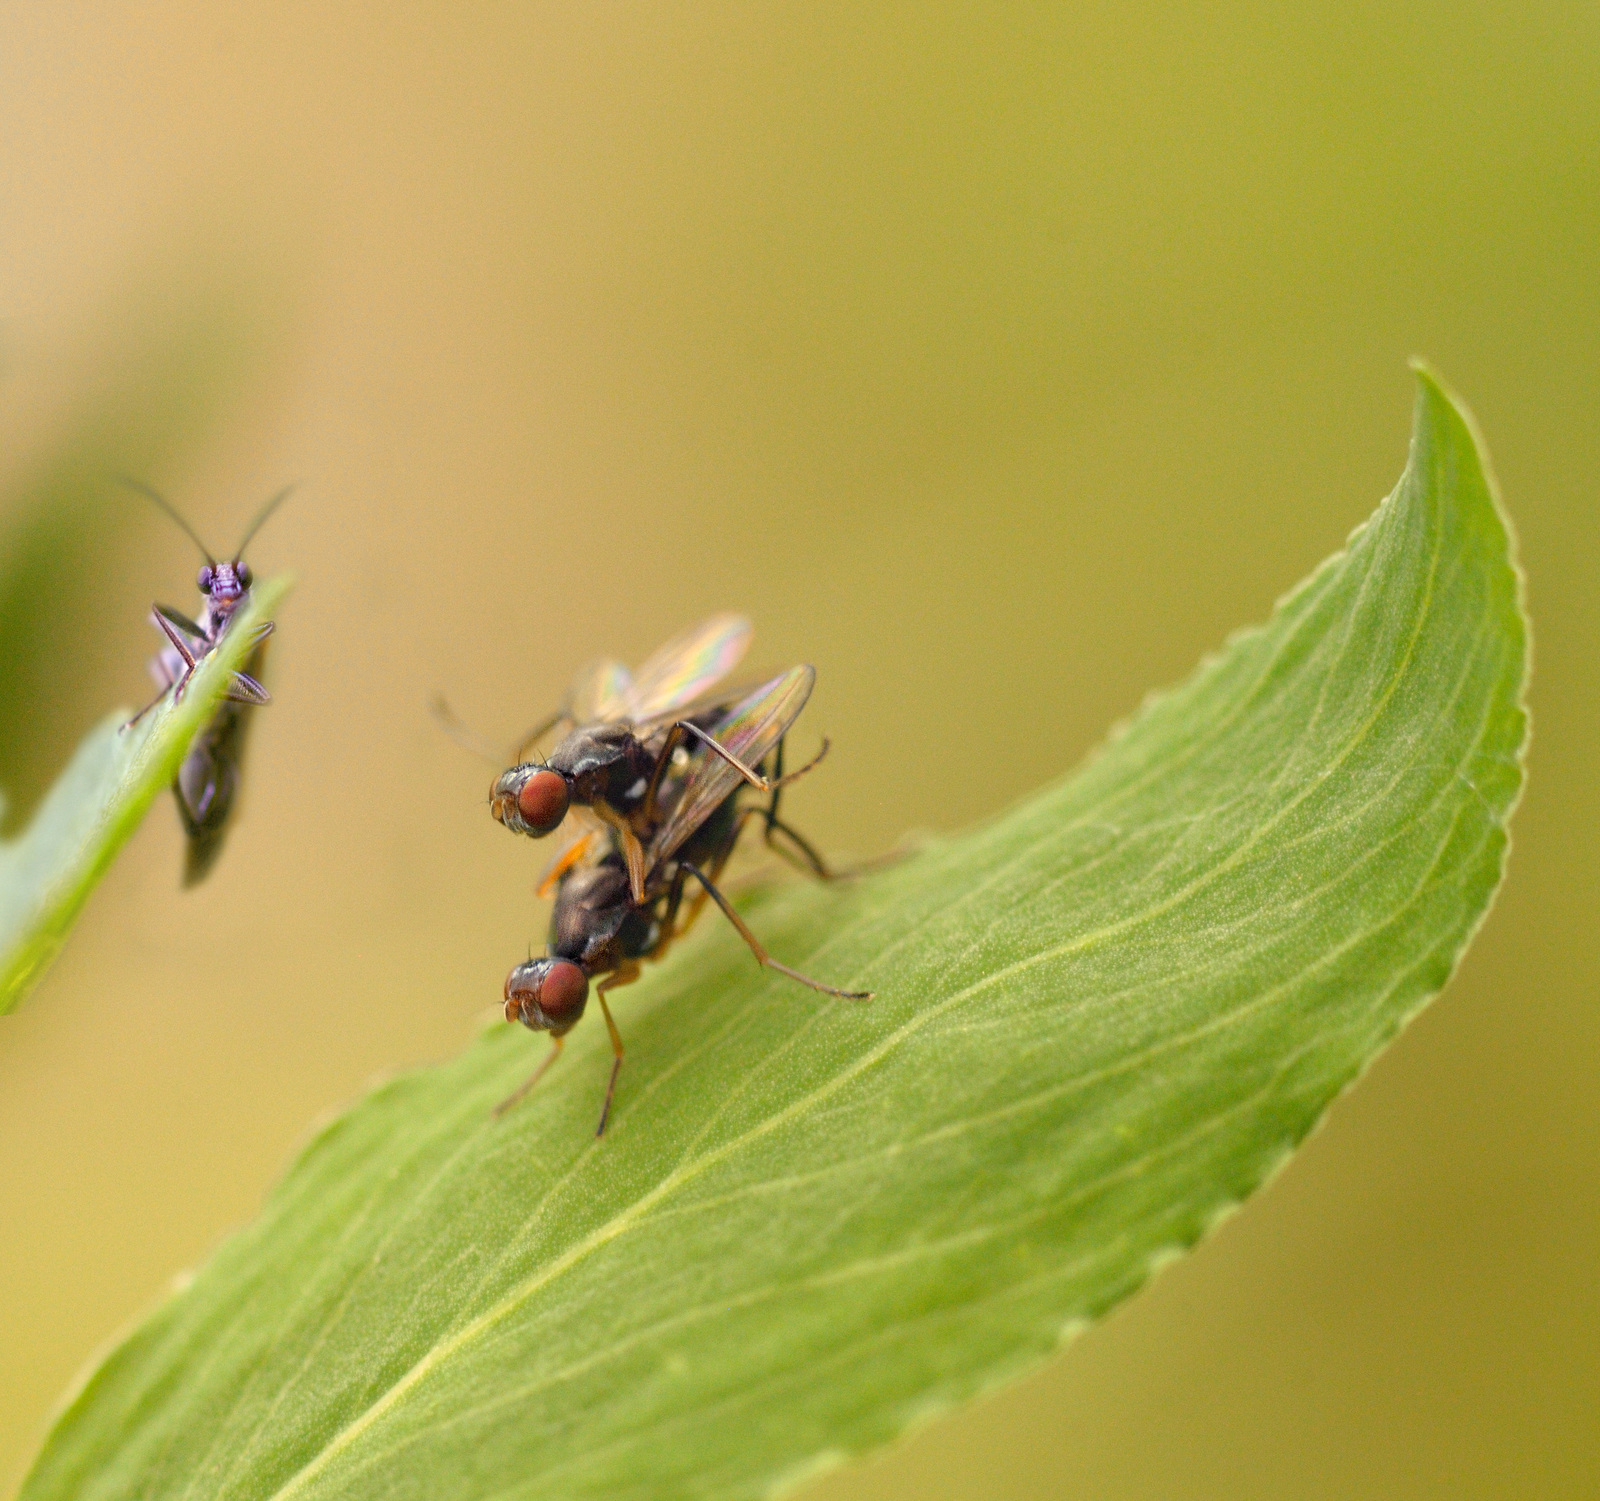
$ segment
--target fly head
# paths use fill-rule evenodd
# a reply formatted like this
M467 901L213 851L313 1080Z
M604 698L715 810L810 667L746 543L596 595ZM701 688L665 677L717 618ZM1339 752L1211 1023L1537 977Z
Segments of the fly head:
M571 801L571 786L563 774L542 763L525 763L503 772L492 787L490 800L492 816L513 832L542 837L554 831L566 817Z
M505 991L505 1016L508 1021L520 1022L532 1030L549 1032L555 1037L561 1037L581 1019L588 997L588 977L578 965L566 959L543 957L526 961L513 969L507 979Z

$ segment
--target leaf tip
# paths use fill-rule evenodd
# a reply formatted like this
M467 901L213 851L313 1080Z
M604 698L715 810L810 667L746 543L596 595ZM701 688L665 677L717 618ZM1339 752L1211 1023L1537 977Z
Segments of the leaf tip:
M1487 449L1468 406L1446 382L1434 366L1422 356L1413 355L1407 362L1417 381L1417 407L1413 438L1414 443L1427 429L1437 427L1441 418L1447 424L1453 422L1463 430L1480 464L1487 468Z

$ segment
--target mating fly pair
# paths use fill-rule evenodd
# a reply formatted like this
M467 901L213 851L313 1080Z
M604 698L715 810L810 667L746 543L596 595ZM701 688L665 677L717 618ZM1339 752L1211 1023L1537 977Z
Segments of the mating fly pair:
M552 1035L552 1052L499 1110L520 1100L544 1074L585 1009L593 979L615 1055L597 1132L604 1130L624 1054L605 993L639 978L641 961L661 958L712 900L746 940L758 962L823 993L854 999L870 997L816 981L772 958L716 885L750 818L763 819L765 841L774 851L822 880L835 876L812 846L778 815L782 789L814 767L826 751L787 776L782 765L784 739L808 698L816 675L809 665L794 668L749 691L710 692L745 653L751 628L740 616L718 616L681 635L659 651L633 678L616 662L592 666L576 682L564 709L528 736L523 748L564 721L572 727L545 761L520 761L497 779L491 794L493 815L513 831L539 837L554 831L570 813L591 826L574 837L547 875L540 894L556 889L548 955L517 965L505 984L506 1017ZM738 806L746 787L770 794L766 804Z
M270 703L270 695L259 680L273 621L255 626L243 670L233 673L221 704L193 740L174 780L173 791L187 838L184 885L190 887L203 879L219 855L239 783L249 719L244 710ZM234 618L250 597L253 575L243 559L244 548L293 487L279 491L257 514L230 560L216 560L184 518L159 493L132 479L123 481L152 500L175 521L196 544L205 560L196 579L204 600L198 621L160 602L152 606L151 619L169 643L150 661L149 669L161 692L123 727L129 728L170 694L180 701L198 664L217 646Z

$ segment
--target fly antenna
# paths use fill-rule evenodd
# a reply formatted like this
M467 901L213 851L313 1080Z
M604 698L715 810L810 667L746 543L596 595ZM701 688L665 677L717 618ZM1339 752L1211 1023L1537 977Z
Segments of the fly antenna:
M435 692L429 699L430 710L447 735L459 745L477 755L497 768L503 768L503 758L460 721L441 693Z
M269 517L296 487L293 482L282 489L269 499L254 519L232 556L236 559L241 558L249 542Z
M148 485L130 476L117 475L119 482L148 498L167 514L195 543L208 563L214 566L216 561L194 530L179 512L158 492Z

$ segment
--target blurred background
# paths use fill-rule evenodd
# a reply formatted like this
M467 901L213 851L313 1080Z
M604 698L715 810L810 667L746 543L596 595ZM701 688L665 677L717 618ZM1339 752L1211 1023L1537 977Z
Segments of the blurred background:
M1412 352L1432 358L1479 415L1521 536L1536 631L1535 742L1507 888L1458 976L1260 1200L1118 1314L1030 1379L809 1490L816 1499L1594 1496L1600 1470L1600 960L1596 937L1597 398L1600 394L1600 10L1583 4L889 5L134 4L55 2L0 11L0 766L13 828L87 727L116 704L144 703L152 598L194 609L194 549L154 508L108 481L120 469L165 489L219 552L280 484L302 487L251 549L257 570L297 573L269 663L276 703L256 721L244 812L209 883L180 895L180 829L165 798L94 897L66 953L0 1038L0 1495L17 1481L60 1393L91 1353L252 1212L313 1120L381 1072L450 1055L495 1004L507 965L543 934L530 856L486 815L488 770L442 737L423 707L436 687L493 743L510 742L596 653L636 661L678 627L725 606L755 615L759 663L815 662L820 683L801 730L836 742L793 810L826 849L870 854L911 828L960 829L1070 768L1149 688L1173 681L1340 543L1392 485L1406 456Z

